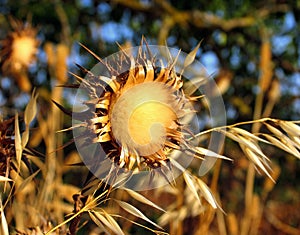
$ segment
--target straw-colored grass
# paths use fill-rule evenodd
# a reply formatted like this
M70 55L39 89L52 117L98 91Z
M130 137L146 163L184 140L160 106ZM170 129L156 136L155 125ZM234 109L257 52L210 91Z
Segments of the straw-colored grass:
M253 120L209 129L192 136L189 140L206 140L211 132L219 132L225 135L227 139L239 146L241 158L247 158L244 182L244 213L224 210L229 205L223 205L222 200L223 195L219 190L218 182L222 176L222 161L230 162L232 169L236 161L235 156L224 156L220 153L215 153L199 146L192 149L192 154L199 156L187 171L175 162L171 162L182 171L182 175L165 187L142 192L136 192L130 189L119 189L113 185L109 187L101 180L91 176L82 164L77 151L66 151L73 140L64 140L64 133L58 133L65 128L70 131L70 123L64 123L67 119L58 107L50 101L54 100L57 104L63 104L63 88L56 86L68 80L66 59L70 52L64 43L56 46L57 56L53 52L54 45L47 45L49 71L55 85L50 91L34 90L23 114L19 113L10 119L5 120L1 119L0 132L1 169L0 182L1 187L0 200L0 234L71 234L130 234L134 231L148 231L152 233L177 235L186 234L217 234L259 234L259 227L262 220L266 219L279 230L287 234L300 234L299 229L283 222L276 214L276 203L266 201L280 175L281 166L273 165L268 150L270 146L284 151L299 160L300 156L300 121L288 121L269 117L278 98L273 90L265 97L266 87L270 87L272 73L269 41L267 39L261 49L261 68L263 72L259 80L260 91L257 95L254 110ZM211 174L199 177L193 167L204 155L219 158ZM255 192L254 187L256 172L264 174L264 183L260 193ZM185 67L193 62L197 50L193 50L186 59ZM131 163L124 160L124 165L131 169ZM277 83L273 81L272 89L278 89ZM268 100L265 106L263 102L264 97ZM67 109L57 105L67 113ZM43 102L48 107L41 107Z

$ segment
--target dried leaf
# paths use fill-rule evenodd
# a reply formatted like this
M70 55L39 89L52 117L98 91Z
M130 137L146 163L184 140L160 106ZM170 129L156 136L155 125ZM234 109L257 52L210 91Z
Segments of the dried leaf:
M198 184L201 192L203 196L210 205L215 209L218 207L215 199L209 188L201 179L197 178L196 179Z
M20 167L22 155L22 150L21 137L19 127L18 113L17 115L16 113L15 118L15 146L16 156L18 171L20 170Z
M24 149L28 142L29 138L29 130L27 127L26 129L22 134L21 144L23 149Z
M0 230L0 234L3 235L9 235L9 231L8 226L4 212L4 209L2 203L2 199L0 195L0 211L1 217Z
M123 235L125 234L123 232L119 225L113 217L105 211L103 209L103 212L105 216L108 221L114 228L117 232L115 233Z
M125 191L127 191L131 197L137 200L138 200L138 201L153 207L161 211L165 212L165 210L160 207L142 195L130 189L126 188Z
M300 154L296 147L297 145L297 143L296 143L292 140L286 136L282 136L280 139L283 143L284 144L289 148L290 152L291 153L295 156L299 158L300 158Z
M278 122L280 126L288 135L292 141L294 146L299 149L300 149L300 126L299 126L292 122L288 121L281 121L281 120Z
M227 157L214 152L208 149L207 149L200 147L195 147L195 148L199 154L210 157L218 158L231 161L233 160Z
M0 182L8 181L12 181L12 179L5 177L0 175Z
M263 190L263 195L267 195L273 188L275 184L274 183L274 182L267 177L264 181ZM271 174L274 180L277 180L281 172L281 170L279 166L275 164L276 165L272 167L273 170Z
M289 145L270 135L265 134L264 136L275 146L293 155L298 158L300 158L300 154L294 146Z
M249 132L243 129L235 127L233 127L229 129L229 131L238 133L239 134L245 137L246 137L262 142L269 144L270 144L269 142Z
M267 170L265 166L261 160L259 158L256 153L253 152L250 148L246 147L244 147L243 150L245 153L255 165L256 165L270 178L275 184L275 181Z
M281 131L271 125L267 123L264 123L267 128L276 136L279 137L283 135L284 135Z
M108 228L114 232L114 233L119 234L117 231L109 222L100 212L95 211L91 212L94 214L96 218Z
M100 227L105 233L106 234L110 235L110 234L105 228L103 225L102 221L98 218L99 217L93 214L98 212L92 211L88 211L90 217L98 227ZM102 217L104 218L103 215Z
M189 173L185 172L183 172L183 176L187 185L191 191L194 195L195 197L199 202L200 203L201 203L198 193L197 189L195 185L196 183L192 178L192 177Z
M41 170L37 170L36 172L32 174L28 177L25 179L24 180L16 190L16 193L22 191L27 185L28 184L29 184L40 171Z
M279 140L276 138L270 135L266 134L263 135L272 143L272 144L281 149L287 152L290 152L290 149L284 144Z
M281 127L287 132L289 136L300 136L300 126L290 121L280 121L278 122L280 126Z
M126 211L131 214L146 221L159 228L162 229L161 227L152 221L148 218L139 210L130 204L126 202L117 200L116 201L120 206L121 207Z
M195 59L196 55L197 52L200 46L201 42L199 42L195 48L188 54L184 62L184 68L188 67L191 63L192 64Z
M36 115L37 109L36 101L38 96L39 95L35 94L35 89L32 94L32 96L30 100L25 109L24 118L24 120L26 127L32 122Z
M252 150L254 152L260 156L263 160L267 160L270 161L268 157L264 154L258 144L249 140L248 140L243 137L239 137L244 140L244 142L248 143L247 144L246 146Z
M250 139L246 139L246 138L236 133L232 133L227 131L223 131L221 130L225 135L238 143L242 148L243 146L249 148L254 152L260 156L262 158L266 160L269 160L267 156L263 153L259 146Z

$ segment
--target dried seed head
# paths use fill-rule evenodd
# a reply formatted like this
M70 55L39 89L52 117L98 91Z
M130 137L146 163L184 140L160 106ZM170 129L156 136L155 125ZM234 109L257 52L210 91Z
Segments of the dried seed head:
M114 185L117 181L119 185L123 178L117 178L123 174L136 175L140 172L150 172L146 179L148 183L155 178L156 173L164 176L165 182L169 183L186 168L194 157L202 158L205 154L192 144L193 134L199 132L194 109L192 103L197 102L197 98L191 96L203 82L207 78L205 70L201 70L201 65L193 63L196 53L194 49L185 59L180 56L181 51L171 51L166 47L149 46L146 42L137 48L123 49L119 52L103 60L85 47L92 55L101 62L90 71L80 66L79 67L85 74L84 78L74 75L81 83L73 111L73 133L77 148L84 162L97 177L107 180L109 184ZM196 80L190 81L188 94L183 89L185 69L189 66L193 66L188 75L197 72ZM176 170L172 169L173 161L181 162L175 166ZM184 157L180 159L178 152L183 153ZM194 124L191 131L191 124L194 120ZM80 108L76 105L85 106Z
M31 90L31 85L27 77L26 72L30 64L34 62L36 53L37 53L37 48L39 44L38 40L36 38L36 29L32 28L30 24L23 24L22 22L12 19L11 20L11 24L14 31L10 32L5 39L1 41L1 47L0 56L2 59L2 64L1 68L3 73L16 78L19 85L22 90L27 91Z
M13 37L12 44L12 48L11 59L15 70L20 70L23 66L26 67L31 63L33 59L37 49L36 48L36 40L30 34L27 34L28 30L25 30L18 35L18 34L14 34Z

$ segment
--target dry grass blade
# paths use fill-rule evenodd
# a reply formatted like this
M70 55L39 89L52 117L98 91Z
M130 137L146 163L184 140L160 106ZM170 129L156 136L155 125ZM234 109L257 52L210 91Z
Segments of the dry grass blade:
M217 203L215 198L209 188L201 179L197 178L196 179L197 183L201 192L203 196L210 205L215 209L218 207L220 208Z
M297 148L300 149L300 137L294 136L291 137L291 138L294 142L295 143Z
M25 126L26 128L22 135L22 141L21 139L22 146L24 149L28 141L29 137L29 126L31 122L32 122L36 115L37 111L37 107L36 100L38 96L39 95L35 94L35 89L32 94L32 96L30 100L25 109L24 118Z
M244 147L242 148L244 152L254 164L258 166L275 184L275 181L270 174L263 163L260 159L255 152L253 152L250 148L246 147Z
M23 149L24 149L27 144L27 143L29 139L29 128L26 127L26 129L22 134L21 144Z
M266 164L266 161L264 160L266 160L270 161L268 157L263 153L260 147L257 143L243 137L240 137L241 140L245 143L247 143L244 145L259 156L259 159L262 159Z
M263 135L275 146L295 156L299 158L300 158L300 155L298 151L296 152L294 151L288 146L278 139L270 135L266 134Z
M139 218L140 218L149 223L160 229L163 229L160 226L152 221L147 217L139 210L135 207L128 203L123 201L115 200L119 205L122 208L129 213Z
M284 150L290 153L298 158L300 158L300 152L297 150L298 144L299 143L295 142L288 137L282 132L276 128L266 123L265 122L266 127L273 133L282 144L286 146ZM279 145L278 142L276 146L278 146Z
M269 142L249 132L243 129L235 127L231 127L233 128L230 128L230 131L234 133L234 132L248 138L262 142L269 144L270 144Z
M124 234L122 230L119 225L113 217L105 211L103 209L103 213L107 220L111 225L117 232L117 234L121 234L122 235Z
M262 170L265 172L266 170L264 166L265 163L265 165L267 164L266 161L267 159L269 161L268 157L263 153L261 149L257 143L250 139L248 139L234 132L232 133L228 131L223 131L226 136L235 141L239 144L241 148L245 153L256 165L260 167L263 166Z
M183 176L187 185L195 197L199 202L201 205L200 197L199 199L198 191L196 187L196 183L190 174L186 172L183 172Z
M278 121L278 124L287 132L289 136L298 136L299 138L300 134L300 126L299 126L296 124L290 121L280 121L282 120Z
M124 235L123 231L121 229L115 220L109 215L104 211L100 212L96 211L92 211L88 213L91 215L91 213L94 217L94 219L93 219L97 225L100 224L96 221L98 220L98 221L103 224L112 231L116 234ZM101 214L103 213L104 215Z
M138 201L148 205L157 209L161 211L166 212L166 211L148 199L142 195L130 189L125 189L126 192L133 198Z
M9 178L8 177L2 176L0 174L0 182L4 182L11 181L13 180Z
M88 211L90 217L97 226L102 229L103 232L105 232L105 234L111 235L110 234L99 219L96 215L93 214L96 212L92 211Z
M184 62L184 68L188 67L191 63L192 64L195 59L196 55L197 52L200 46L201 42L199 42L195 48L188 54Z
M34 91L33 90L32 96L30 100L25 109L24 118L25 125L27 126L32 122L36 115L37 110L37 106L36 102L38 95L34 93L36 92Z
M36 172L32 174L24 180L23 181L20 185L16 190L16 194L17 193L21 191L30 183L31 183L34 178L40 171L41 170L37 170Z
M19 172L19 168L21 163L22 154L22 150L21 137L19 126L18 114L16 114L15 117L15 145L16 155L18 170Z
M152 229L146 226L135 221L125 217L123 217L119 215L116 215L114 216L122 218L129 222L138 226L142 228L144 228L154 233L154 234L161 235L169 235L169 233L162 231Z
M76 213L72 213L70 217L51 229L44 234L46 235L50 235L55 231L66 224L70 222L80 215L82 213L87 211L88 210L87 205L82 208ZM91 207L91 204L95 202L94 201L90 201L92 202L89 202L89 206ZM103 195L101 193L101 195L99 197Z
M274 181L270 174L266 168L270 168L268 164L267 165L267 161L269 161L268 157L263 153L260 147L257 143L256 141L260 141L266 143L271 144L271 143L256 136L251 133L250 133L239 128L235 128L231 127L230 126L229 131L223 131L221 130L226 136L235 141L239 144L241 148L248 158L267 175L273 181Z
M7 221L4 213L4 209L2 203L2 198L0 194L0 211L1 217L0 232L1 235L9 235L9 233Z
M247 136L243 136L235 132L236 131L230 132L230 129L229 132L224 132L227 136L238 143L243 146L245 146L252 150L252 151L256 153L264 159L268 159L268 158L262 151L256 142L253 141L252 138L247 138Z
M231 161L233 160L227 157L214 152L208 149L207 149L200 147L195 147L195 148L199 154L210 157L218 158Z
M281 131L271 125L267 123L264 123L264 124L275 136L280 137L284 135Z

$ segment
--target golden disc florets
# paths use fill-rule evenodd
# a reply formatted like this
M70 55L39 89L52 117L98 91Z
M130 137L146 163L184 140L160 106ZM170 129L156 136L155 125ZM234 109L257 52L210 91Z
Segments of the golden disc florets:
M183 90L183 82L180 74L176 72L174 66L176 59L170 59L169 63L164 65L162 61L158 60L149 52L149 48L147 47L140 47L138 55L136 56L129 55L125 52L120 56L114 60L114 65L104 62L93 53L86 48L91 53L100 60L110 73L110 77L102 75L98 76L93 73L79 66L86 75L86 80L76 75L75 75L88 92L91 99L84 103L89 107L90 114L85 113L88 117L85 121L87 128L93 135L92 142L101 144L102 148L108 157L121 168L129 170L148 168L155 168L168 165L170 154L173 150L178 150L186 152L191 155L197 155L196 149L190 146L185 137L190 134L187 130L183 128L182 119L188 114L194 113L191 103L193 99L186 95ZM123 66L129 68L125 71L119 68ZM78 114L73 113L73 117L77 118ZM191 60L191 56L187 59Z
M177 120L176 113L177 109L174 97L170 89L162 83L156 82L146 82L134 86L122 94L117 100L110 113L110 117L112 129L112 133L116 139L120 146L126 146L132 152L136 151L140 156L148 156L162 149L166 139L166 128L176 128L177 124L173 121Z

